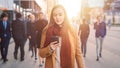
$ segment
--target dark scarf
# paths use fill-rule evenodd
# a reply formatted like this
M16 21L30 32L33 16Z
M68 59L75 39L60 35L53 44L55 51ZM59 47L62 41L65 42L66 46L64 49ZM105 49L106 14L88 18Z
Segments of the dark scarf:
M61 45L62 43L61 47L60 58L61 65L61 68L71 68L72 67L71 64L72 66L71 62L72 64L71 55L71 47L70 40L68 39L70 39L68 34L68 30L69 28L62 26L64 27L59 27L59 26L55 24L50 27L48 29L46 34L46 38L45 42L44 47L48 46L50 44L51 38L54 34L56 36L61 36L62 38L62 42Z

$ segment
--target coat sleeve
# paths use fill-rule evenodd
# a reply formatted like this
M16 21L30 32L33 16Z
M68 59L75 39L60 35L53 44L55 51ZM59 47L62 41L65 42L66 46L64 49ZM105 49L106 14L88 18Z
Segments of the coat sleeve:
M28 22L27 25L27 36L30 36L30 22Z
M95 22L94 24L94 28L96 31L97 25L96 27L97 22Z
M2 36L2 25L0 20L0 39Z
M75 54L76 60L78 67L79 68L85 68L85 64L84 63L82 54L80 45L78 44L80 44L79 41L78 36L76 34L75 36L76 42L75 40L76 44L76 53Z
M87 33L89 37L90 31L90 27L88 23L88 30Z
M49 44L47 47L41 48L39 50L39 55L43 58L45 58L53 54L54 51L50 49Z
M105 36L107 32L106 27L106 23L104 21L104 26L105 34Z

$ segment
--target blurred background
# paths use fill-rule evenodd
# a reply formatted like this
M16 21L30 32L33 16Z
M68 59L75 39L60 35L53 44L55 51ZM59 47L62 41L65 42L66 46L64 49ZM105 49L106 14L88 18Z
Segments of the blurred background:
M99 15L104 15L107 22L110 18L112 20L112 24L120 24L120 7L119 3L120 5L120 0L68 0L70 1L66 0L8 0L10 1L6 0L0 0L0 14L4 11L8 12L8 13L10 17L9 16L9 21L11 21L15 19L15 13L18 12L22 13L24 16L25 18L28 14L33 13L36 15L37 18L37 14L41 11L42 11L47 15L45 16L49 19L50 12L53 6L57 4L61 4L66 8L68 15L69 19L72 20L70 19L75 19L76 21L80 19L85 17L91 21L92 24L92 19L93 21L95 17Z

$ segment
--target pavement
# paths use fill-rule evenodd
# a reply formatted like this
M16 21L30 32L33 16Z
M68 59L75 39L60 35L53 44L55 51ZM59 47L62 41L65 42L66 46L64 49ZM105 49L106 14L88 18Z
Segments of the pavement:
M90 34L87 45L88 46L87 49L87 54L85 58L84 57L85 61L86 68L120 68L120 62L119 64L120 58L120 48L119 50L120 46L120 27L116 27L114 26L109 29L107 27L107 34L105 38L104 37L103 47L102 58L98 61L96 61L96 46L95 42L96 44L95 40L95 36L94 34L95 32L92 28L94 27L92 26L90 30Z
M11 41L11 42L9 46L8 57L8 62L4 63L2 62L4 61L0 60L0 68L39 68L39 60L36 60L36 62L34 56L32 59L31 56L32 54L30 50L29 52L28 45L28 39L25 46L25 60L21 62L20 59L20 49L18 53L18 58L16 61L13 56L14 48L15 45L12 38Z
M95 37L94 33L95 31L93 30L93 26L91 26L90 33L87 44L87 53L85 58L84 59L86 68L120 68L120 61L119 63L120 59L120 27L118 27L114 26L109 29L107 29L107 34L105 38L103 43L103 47L102 58L98 61L96 61L96 50ZM9 46L8 57L8 62L4 64L3 64L1 59L0 61L0 68L40 68L39 65L39 60L35 61L35 59L33 58L31 58L32 53L28 50L28 39L25 46L25 60L21 62L20 59L20 54L18 54L18 60L15 60L13 56L14 48L14 42L12 38ZM41 67L41 68L45 68L43 67L45 66ZM77 68L77 66L75 67Z

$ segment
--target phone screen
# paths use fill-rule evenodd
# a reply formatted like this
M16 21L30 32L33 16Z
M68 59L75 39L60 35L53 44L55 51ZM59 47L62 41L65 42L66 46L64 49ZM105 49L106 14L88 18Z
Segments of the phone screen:
M51 38L51 42L53 42L57 41L59 44L59 36L52 36Z

